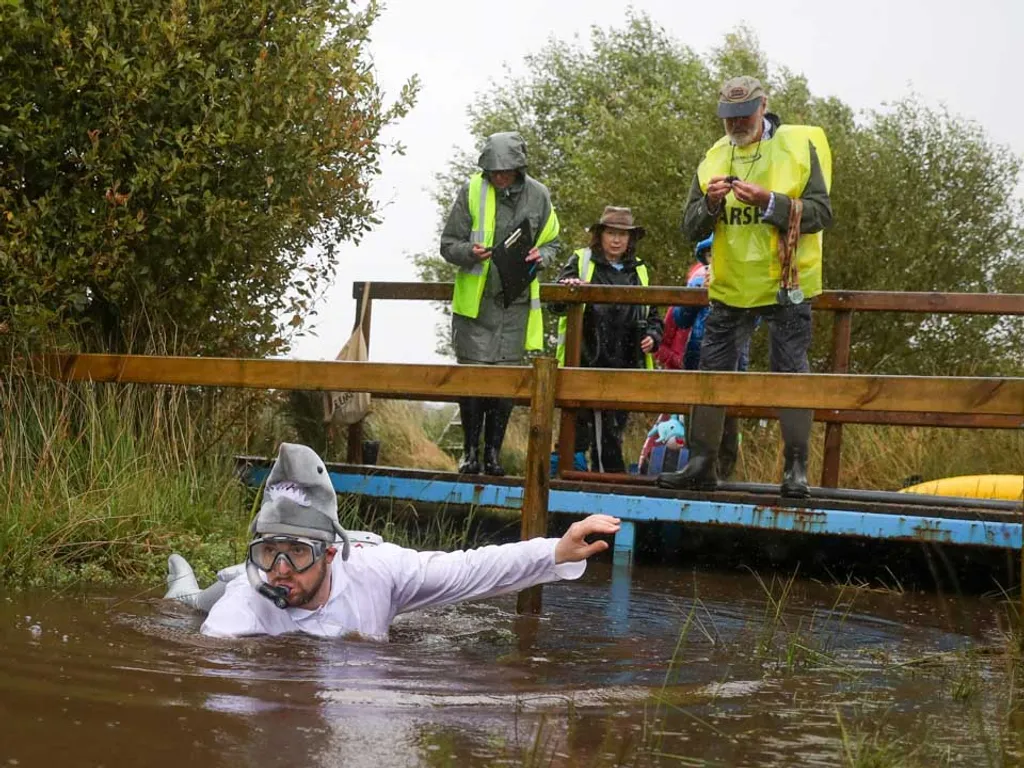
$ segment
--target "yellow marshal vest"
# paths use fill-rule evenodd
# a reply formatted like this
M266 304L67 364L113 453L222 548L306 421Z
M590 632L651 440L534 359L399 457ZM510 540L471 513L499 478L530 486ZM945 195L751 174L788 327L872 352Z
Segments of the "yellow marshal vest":
M592 279L596 266L591 257L591 251L588 247L573 252L578 260L578 273L583 283L590 283ZM563 315L559 320L557 332L557 345L556 356L559 366L565 366L565 348L567 324L567 318ZM637 275L642 286L649 286L649 276L646 264L637 264ZM654 368L654 362L652 354L645 354L645 367L650 370Z
M730 191L725 198L715 226L708 289L709 298L731 306L744 308L775 304L780 282L780 266L778 258L778 231L775 226L761 222L759 206L742 204ZM699 184L705 193L711 177L734 175L774 192L797 198L802 194L810 176L810 142L814 145L827 188L831 187L832 169L831 152L823 130L814 126L778 126L771 139L743 147L733 147L727 136L719 140L706 154L697 171ZM800 288L808 299L820 294L822 289L822 233L800 235L797 250Z
M468 193L468 204L472 222L471 241L489 248L494 245L496 210L496 191L480 172L471 176ZM474 265L471 269L459 268L456 277L452 306L453 313L472 318L477 318L488 273L491 265L489 259ZM530 282L530 304L525 343L525 349L529 351L542 351L544 346L543 321L541 307L539 282L536 278ZM552 206L546 221L534 243L536 248L554 240L558 236L560 228L557 216Z

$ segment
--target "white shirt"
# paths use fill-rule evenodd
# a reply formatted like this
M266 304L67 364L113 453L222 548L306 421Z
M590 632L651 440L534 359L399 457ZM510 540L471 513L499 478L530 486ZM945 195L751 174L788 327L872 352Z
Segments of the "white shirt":
M420 552L389 544L353 550L347 562L336 556L331 566L331 592L325 604L314 610L295 608L280 609L253 589L244 574L229 583L223 596L215 603L201 629L202 634L218 637L283 634L296 631L329 638L352 634L386 642L390 624L397 614L427 607L495 596L558 580L579 578L586 569L586 561L555 565L554 552L558 539L535 538L529 541L455 552Z

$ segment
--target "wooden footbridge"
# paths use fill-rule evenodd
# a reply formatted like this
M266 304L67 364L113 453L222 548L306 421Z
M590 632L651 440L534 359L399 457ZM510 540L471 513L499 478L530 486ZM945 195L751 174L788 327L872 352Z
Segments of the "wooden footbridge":
M475 505L521 510L523 539L546 534L549 513L575 515L603 512L621 517L624 524L614 543L615 561L628 564L634 553L637 524L656 521L896 541L912 541L1022 552L1022 502L988 502L967 507L941 497L882 494L867 501L839 487L843 425L852 423L961 428L1024 429L1024 378L988 377L874 376L848 374L853 312L895 312L1024 316L1024 295L845 292L826 292L812 303L816 311L833 313L831 373L798 374L635 371L578 368L583 303L606 302L667 306L707 304L706 292L697 289L543 285L542 300L569 304L566 368L559 369L552 357L538 357L528 366L423 365L279 360L96 355L48 355L50 373L65 380L203 386L367 392L387 398L446 401L468 396L507 398L529 408L529 443L524 477L496 478L362 465L360 424L350 428L347 463L328 467L337 492L422 502ZM742 417L774 418L775 408L811 408L826 427L821 483L807 500L780 499L771 487L727 485L715 493L680 493L659 489L639 478L563 471L550 478L550 456L558 420L559 467L572 467L575 408L609 408L647 412L678 412L693 404L724 406ZM371 285L362 328L369 345L373 300L449 301L453 284L377 283ZM260 482L267 460L247 460L249 481ZM521 610L539 610L539 592L522 597ZM363 283L352 286L358 304L362 301Z

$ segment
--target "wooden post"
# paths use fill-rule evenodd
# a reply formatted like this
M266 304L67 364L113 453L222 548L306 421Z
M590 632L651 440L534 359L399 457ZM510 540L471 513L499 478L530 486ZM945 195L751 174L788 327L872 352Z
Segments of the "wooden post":
M562 478L562 472L574 470L576 410L572 409L561 408L558 444L558 476ZM579 367L581 356L582 331L584 304L570 304L568 308L566 318L565 360L564 364L565 368Z
M363 420L349 426L347 440L347 462L351 464L363 464L362 446L363 438ZM358 327L362 311L362 297L364 286L363 282L353 283L353 292L356 299L355 316L353 330ZM363 321L363 333L368 352L370 343L370 331L372 307L372 298L368 293L365 314Z
M839 310L834 313L831 368L833 373L847 373L849 369L852 320L853 311L849 310ZM839 482L843 425L835 422L826 422L821 483L822 487L838 487Z
M530 422L526 463L524 475L524 495L521 523L521 539L525 540L546 535L549 486L550 451L552 438L557 361L550 357L533 359L532 391L530 406ZM517 609L519 613L539 614L541 608L542 596L541 587L537 586L520 592L518 596Z

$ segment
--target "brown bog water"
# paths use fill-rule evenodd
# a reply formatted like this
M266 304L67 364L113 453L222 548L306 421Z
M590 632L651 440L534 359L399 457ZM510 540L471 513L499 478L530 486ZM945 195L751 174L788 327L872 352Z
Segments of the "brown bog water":
M401 616L387 645L297 637L215 641L198 636L199 616L175 604L125 591L69 596L43 592L0 594L0 766L383 766L834 765L869 750L903 756L890 764L1015 765L1024 756L1019 694L1010 684L998 646L1006 609L995 599L876 592L794 579L786 595L786 580L639 567L631 573L595 563L581 582L545 588L545 613L539 620L515 617L513 597Z

